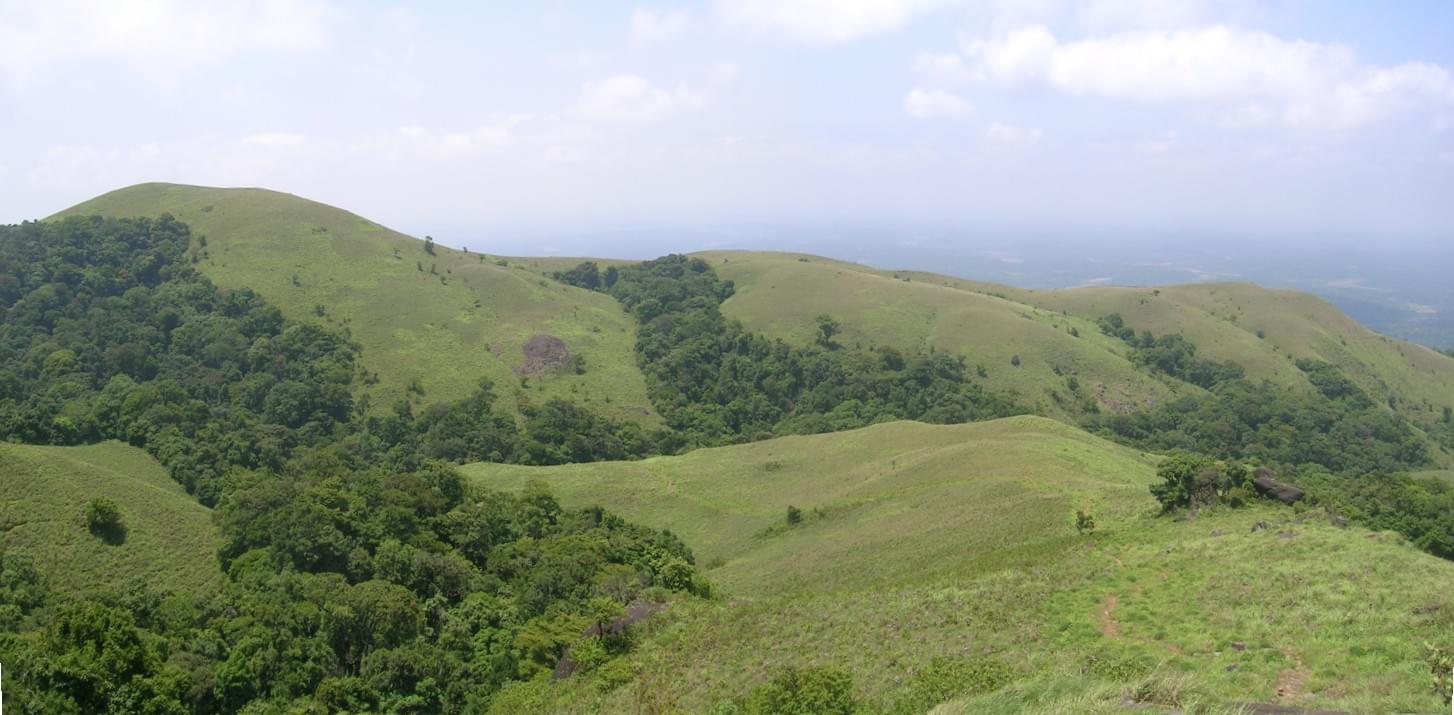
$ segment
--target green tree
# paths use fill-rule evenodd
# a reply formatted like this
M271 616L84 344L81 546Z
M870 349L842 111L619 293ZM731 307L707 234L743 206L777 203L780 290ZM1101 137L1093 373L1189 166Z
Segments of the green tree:
M111 499L104 497L97 497L89 501L85 507L84 516L88 529L92 532L99 535L111 535L124 527L119 506Z
M840 347L838 343L834 341L834 337L841 332L841 324L828 314L821 314L815 317L815 322L817 327L816 342L821 348L832 350Z
M1158 465L1157 474L1162 481L1150 487L1150 491L1162 506L1163 512L1208 505L1216 503L1218 482L1220 475L1213 460L1205 456L1182 452L1170 456Z

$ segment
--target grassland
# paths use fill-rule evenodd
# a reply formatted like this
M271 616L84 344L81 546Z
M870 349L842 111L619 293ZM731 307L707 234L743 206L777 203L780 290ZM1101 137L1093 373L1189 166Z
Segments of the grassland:
M191 226L195 235L207 237L197 267L220 286L253 288L295 320L319 320L348 329L363 348L363 368L379 382L366 388L375 409L385 409L402 397L422 403L463 398L483 377L492 380L505 406L513 409L520 399L569 398L618 418L656 424L634 356L634 324L610 297L550 281L517 262L435 246L433 256L425 251L425 242L384 227L349 212L287 194L259 189L213 188L153 183L116 190L66 210L61 215L155 216L168 212ZM557 336L585 361L583 374L568 369L530 377L524 384L518 374L524 342L537 333Z
M1064 416L1075 408L1061 402L1068 398L1067 380L1073 376L1107 409L1131 409L1168 398L1179 389L1193 389L1160 381L1128 363L1125 345L1100 333L1092 320L1013 301L987 292L973 292L922 281L906 281L890 273L823 258L792 254L749 252L703 253L720 275L735 282L738 292L723 305L724 313L757 330L801 344L812 341L815 315L830 314L843 324L842 343L851 347L895 346L899 348L944 351L963 356L971 366L983 366L987 386L1014 394L1046 415Z
M81 447L52 447L0 444L0 523L4 547L29 552L54 589L78 592L118 587L135 577L155 589L196 592L218 585L222 576L216 565L217 535L208 509L195 502L147 453L122 443L110 442ZM83 515L86 504L95 497L108 497L119 506L125 528L124 537L110 543L88 531Z
M849 670L863 699L889 709L912 692L915 677L934 657L994 658L1012 667L1018 682L992 695L951 699L940 712L1114 712L1128 696L1165 707L1266 702L1370 712L1424 712L1438 706L1420 653L1423 640L1454 627L1454 565L1423 554L1395 537L1333 526L1325 515L1269 506L1204 514L1186 523L1156 517L1149 493L1155 459L1043 418L1024 417L953 427L898 422L837 434L785 438L638 462L536 468L474 464L465 469L477 484L511 490L541 478L568 504L600 503L634 521L673 529L690 542L722 595L717 602L679 602L656 620L621 669L552 686L541 710L571 712L701 712L742 694L785 665L833 664ZM1092 511L1100 528L1092 537L1077 536L1071 517L1077 507ZM789 503L804 510L804 522L789 527L783 518Z
M969 363L986 365L990 386L1017 392L1052 416L1062 416L1053 392L1064 395L1066 376L1075 375L1106 408L1116 409L1161 399L1181 388L1156 381L1127 362L1124 347L1100 334L1093 322L1101 316L1118 311L1132 327L1160 334L1181 333L1198 345L1202 356L1243 364L1250 378L1301 389L1312 389L1293 362L1304 357L1332 362L1374 397L1421 424L1440 419L1444 406L1454 406L1454 360L1429 348L1375 334L1314 295L1292 291L1272 290L1249 284L1206 283L1144 288L1095 287L1064 290L1028 290L925 273L884 271L849 263L788 253L729 251L700 254L724 277L735 281L738 293L723 305L724 312L751 327L800 344L812 340L814 315L829 313L843 323L845 344L919 346L965 355ZM1009 365L1012 355L1021 356L1020 368Z

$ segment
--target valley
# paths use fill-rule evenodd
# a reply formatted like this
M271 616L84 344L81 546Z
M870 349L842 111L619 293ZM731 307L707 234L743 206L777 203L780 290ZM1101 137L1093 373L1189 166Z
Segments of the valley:
M1454 563L1448 560L1454 358L1371 332L1315 296L1239 283L1037 291L786 253L719 251L648 261L485 256L414 239L342 210L272 191L147 184L114 191L6 236L13 256L44 256L45 276L7 262L9 372L0 383L9 444L0 445L0 575L13 581L1 645L35 662L68 657L61 624L85 607L124 621L147 655L130 675L152 697L197 712L234 712L247 703L339 711L763 713L780 682L816 678L858 713L1238 712L1245 704L1384 713L1438 710L1428 651L1454 629ZM1269 466L1311 494L1292 507L1207 482L1184 509L1156 500L1168 453L1205 445L1219 465ZM83 513L97 496L118 506L125 538L88 534ZM58 667L21 682L21 713L45 709L31 694L71 682ZM166 270L137 274L125 250L152 251ZM109 703L93 690L71 690L66 703Z

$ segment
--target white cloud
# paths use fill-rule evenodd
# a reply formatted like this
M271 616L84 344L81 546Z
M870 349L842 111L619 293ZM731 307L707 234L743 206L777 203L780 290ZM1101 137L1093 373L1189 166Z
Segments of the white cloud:
M1028 26L1043 25L1072 28L1084 33L1110 33L1134 30L1171 30L1203 27L1218 23L1248 24L1266 15L1266 8L1258 5L1258 0L1085 0L980 0L968 6L967 16L970 26L993 33L1000 33Z
M915 88L906 95L903 102L905 111L909 116L920 119L960 119L968 117L972 112L971 106L963 99L947 91Z
M282 132L274 132L272 133L262 133L250 135L243 137L242 142L247 145L274 148L298 148L305 144L307 140L305 136L296 133Z
M671 91L656 87L640 76L623 74L585 85L582 89L575 110L577 115L588 121L613 124L644 124L656 122L677 114L702 108L705 104L705 96L682 85Z
M375 155L388 160L410 159L449 160L473 155L505 146L513 140L515 130L530 119L528 115L512 114L497 118L489 124L465 131L447 132L432 131L420 126L405 126L374 137L363 144L358 153Z
M1043 133L1040 129L1023 127L998 122L994 122L985 129L983 135L985 141L991 144L1003 146L1031 146L1040 142L1043 137Z
M632 42L640 45L658 43L675 38L687 29L691 22L691 12L685 9L655 10L644 8L638 8L632 13L630 21Z
M1361 65L1350 48L1281 38L1265 33L1220 26L1198 30L1124 33L1061 43L1048 29L1038 26L1010 32L995 39L967 41L963 49L974 80L1005 86L1039 85L1072 95L1092 95L1137 101L1201 103L1212 107L1220 122L1229 126L1251 126L1278 123L1296 127L1347 129L1364 125L1420 105L1454 105L1454 78L1441 66L1423 63L1407 63L1391 67Z
M729 84L734 82L740 77L740 70L738 66L735 62L727 61L723 61L714 64L711 72L712 80L717 83L722 84Z
M956 53L922 53L917 56L913 68L915 72L924 76L931 81L945 83L960 83L973 79L973 74L966 65L963 57Z
M1081 0L1075 6L1075 22L1079 27L1092 31L1120 31L1130 29L1177 29L1206 25L1209 18L1248 14L1238 6L1246 3L1210 0L1157 0L1153 2L1142 0Z
M1136 144L1135 149L1141 153L1155 155L1168 153L1178 145L1178 133L1174 131L1165 131L1154 137L1146 139Z
M317 48L326 42L325 24L333 12L319 0L237 0L226 2L190 2L182 0L143 0L136 2L113 2L109 0L8 0L0 5L0 70L18 86L25 86L50 67L77 59L120 62L162 83L176 70L238 54L257 52L289 52Z
M91 145L59 144L49 146L25 178L28 186L64 191L84 190L93 193L144 180L158 168L159 160L163 158L161 149L156 143L147 143L128 148L100 147ZM125 177L130 180L115 181L116 177Z
M900 29L919 16L953 3L955 0L716 0L717 13L729 26L777 34L794 41L812 44L826 44L846 41Z
M552 66L576 69L597 67L611 60L611 55L606 52L585 48L579 48L571 50L556 52L549 55L546 59Z

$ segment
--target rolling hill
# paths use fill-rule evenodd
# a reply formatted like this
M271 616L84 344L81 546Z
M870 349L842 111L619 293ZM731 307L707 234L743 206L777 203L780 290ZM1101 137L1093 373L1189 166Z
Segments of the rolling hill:
M636 462L535 468L478 463L464 470L479 485L514 490L538 478L570 505L599 503L633 521L672 529L689 541L722 594L716 603L677 603L654 623L629 661L630 685L619 684L615 672L586 676L546 692L536 703L541 712L704 711L740 695L787 665L835 665L849 670L862 697L886 707L935 705L918 699L916 677L936 658L989 659L1009 665L1020 684L992 694L950 697L940 712L1115 712L1131 698L1167 707L1248 701L1351 709L1360 712L1426 711L1438 705L1422 657L1420 634L1454 624L1454 565L1420 553L1394 536L1335 527L1324 514L1267 506L1205 513L1188 522L1157 518L1147 487L1154 479L1154 459L1045 418L1023 417L967 425L937 426L900 422L835 434L783 438ZM1100 530L1092 537L1078 537L1071 518L1077 507L1093 512ZM802 509L802 523L786 524L788 505Z
M198 248L198 268L221 287L254 289L294 320L319 320L347 328L362 348L363 369L378 381L368 388L374 409L385 409L402 397L425 403L455 400L469 393L482 377L492 380L504 406L511 407L524 395L533 401L564 396L618 418L656 424L633 353L634 325L610 297L552 282L517 263L435 245L428 254L425 242L391 230L349 212L287 194L259 189L214 188L153 183L113 191L61 212L58 216L96 214L116 217L174 215L207 241ZM525 343L534 335L551 335L563 341L572 358L580 356L582 372L568 359L547 360L542 373L522 376Z
M1120 342L1102 335L1094 324L1099 317L1118 311L1132 328L1162 334L1181 333L1197 345L1201 356L1241 363L1250 378L1307 390L1312 388L1293 361L1310 357L1333 363L1371 395L1422 425L1440 418L1444 406L1454 406L1454 360L1426 347L1373 333L1314 295L1242 284L1189 284L1148 288L1093 287L1063 290L1030 290L918 272L888 271L816 257L770 252L725 251L699 254L738 288L722 309L752 328L798 343L811 341L814 316L826 312L843 323L843 343L850 345L920 345L965 355L970 362L987 365L987 385L1018 392L1058 416L1053 391L1063 392L1063 372L1091 385L1102 406L1117 409L1160 399L1188 387L1160 383L1130 365ZM1009 365L1013 355L1022 357L1019 368Z
M1324 513L1263 504L1240 510L1211 509L1182 522L1158 517L1150 494L1158 459L1045 417L1022 417L946 427L899 421L840 433L772 439L647 460L537 467L477 463L463 468L474 484L511 491L541 479L569 506L602 505L634 522L674 530L692 547L719 594L715 601L681 597L643 626L633 652L581 677L511 685L494 705L501 712L713 711L792 665L836 666L851 672L858 696L891 712L1114 712L1130 705L1231 708L1243 701L1373 712L1428 711L1438 706L1421 648L1425 634L1454 632L1454 564L1423 554L1394 535L1338 526ZM505 406L552 397L567 397L617 417L658 425L634 351L635 323L611 297L547 279L580 259L510 259L457 251L408 237L339 209L271 191L145 184L106 194L62 214L173 215L193 226L195 264L218 285L255 289L291 317L344 327L363 347L363 389L377 411L402 398L421 403L458 399L484 377L493 380ZM1068 397L1073 378L1106 411L1129 411L1202 389L1139 369L1125 344L1098 331L1096 318L1118 311L1133 328L1186 335L1209 357L1241 363L1252 379L1312 391L1294 359L1313 357L1333 362L1385 406L1426 424L1454 403L1454 359L1374 334L1314 297L1238 284L1034 291L775 252L700 253L737 290L721 310L755 330L799 344L812 342L815 316L826 312L843 323L839 342L852 348L897 347L962 355L989 388L1012 393L1044 415L1074 422L1084 408ZM31 552L63 591L118 586L131 577L198 591L215 584L217 535L207 510L193 503L146 454L116 443L70 448L0 446L3 543ZM79 519L86 500L99 494L119 502L129 528L125 541L109 545L86 532ZM987 693L931 680L942 663L1005 674L1013 685ZM1095 515L1096 534L1078 535L1072 518L1078 509ZM525 355L535 336L554 336L559 342ZM521 374L526 362L547 363L539 373Z
M4 546L29 552L54 589L73 592L119 588L132 578L140 578L153 589L199 592L220 584L222 576L217 566L218 537L209 510L192 498L145 452L118 442L75 447L0 445L0 528ZM119 506L126 529L120 543L108 543L87 531L83 515L86 504L94 497L108 497Z

